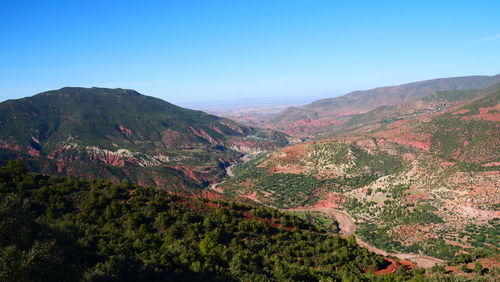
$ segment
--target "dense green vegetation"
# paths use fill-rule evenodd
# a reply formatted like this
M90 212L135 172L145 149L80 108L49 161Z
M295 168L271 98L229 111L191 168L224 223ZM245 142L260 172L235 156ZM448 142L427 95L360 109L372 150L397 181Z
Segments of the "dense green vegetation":
M471 225L466 226L464 232L461 232L460 236L466 236L470 237L471 244L475 247L482 248L488 248L486 249L495 248L500 248L500 219L492 219L487 226L474 225L470 224Z
M10 162L7 166L0 168L0 249L0 281L86 281L123 280L134 281L175 279L180 280L305 280L309 281L346 279L355 280L369 279L373 275L365 272L369 268L384 267L382 258L338 236L332 236L324 230L296 216L261 207L253 207L223 202L212 202L200 199L189 199L170 195L165 191L132 185L126 181L119 185L97 180L88 182L72 177L60 177L31 174L18 162ZM399 273L399 278L409 274Z
M395 173L399 171L403 168L403 163L401 157L397 156L393 156L383 151L379 151L375 154L370 154L366 151L354 145L349 145L350 149L354 157L357 165L347 172L354 172L367 174L367 173L376 175L381 176Z
M287 212L287 214L293 214L293 215L312 223L320 226L324 229L333 234L339 234L340 230L339 224L336 220L336 219L324 213L315 211L300 211L296 212Z
M326 181L319 180L309 175L281 173L270 173L266 168L257 166L266 158L262 156L246 163L234 169L234 176L226 181L220 186L224 188L226 194L231 195L241 194L242 190L250 192L257 191L259 198L262 198L265 203L271 206L282 208L290 208L315 203L318 199L317 195L312 194L315 188L325 185Z
M276 207L285 208L300 206L313 203L317 201L318 197L312 193L314 189L325 184L325 181L321 181L309 175L277 173L269 173L266 168L257 167L250 164L245 164L243 168L237 169L234 177L225 182L221 187L230 187L231 190L240 192L246 190L252 190L257 187L258 193L268 204ZM226 191L227 195L232 195L231 191ZM248 185L247 181L251 181L252 185Z

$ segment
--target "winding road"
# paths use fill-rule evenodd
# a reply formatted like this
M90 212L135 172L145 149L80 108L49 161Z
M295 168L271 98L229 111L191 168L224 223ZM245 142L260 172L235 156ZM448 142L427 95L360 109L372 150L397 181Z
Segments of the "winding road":
M342 211L337 210L332 208L303 208L299 209L295 209L295 211L314 211L321 212L335 218L338 223L342 233L346 236L353 234L356 236L356 240L359 245L366 248L374 253L379 254L385 256L393 256L401 259L410 261L414 263L418 266L423 268L427 268L431 267L435 265L444 263L444 261L436 258L418 254L408 253L390 253L369 244L364 241L357 236L355 234L356 227L354 219L348 214Z

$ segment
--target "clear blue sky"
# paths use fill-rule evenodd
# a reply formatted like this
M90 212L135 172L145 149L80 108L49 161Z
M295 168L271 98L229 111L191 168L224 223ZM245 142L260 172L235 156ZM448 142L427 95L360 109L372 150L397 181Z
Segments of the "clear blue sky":
M334 96L349 91L440 77L500 73L500 1L335 1L295 0L169 1L40 1L0 0L0 100L30 96L39 92L69 86L93 86L129 88L176 103L254 97L318 97Z

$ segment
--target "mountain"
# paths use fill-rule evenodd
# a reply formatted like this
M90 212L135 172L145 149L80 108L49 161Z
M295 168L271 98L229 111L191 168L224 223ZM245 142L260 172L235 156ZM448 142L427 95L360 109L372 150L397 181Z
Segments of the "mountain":
M156 98L146 96L132 90L119 89L66 87L58 90L41 93L31 97L0 102L0 156L2 160L21 158L27 161L31 168L38 172L74 175L90 178L106 178L117 182L128 178L131 182L179 190L195 187L202 187L217 181L225 175L225 167L238 160L242 154L262 152L286 144L286 135L268 130L260 130L242 125L227 119L221 118L198 111L185 109Z
M302 136L315 135L326 136L337 130L337 127L348 121L350 116L367 112L382 106L391 106L403 104L420 99L438 91L457 90L484 89L500 82L500 74L493 76L473 76L446 78L436 79L405 84L397 86L385 87L362 91L355 91L339 97L319 100L299 108L295 107L290 108L274 116L266 121L269 127L291 134Z
M477 248L496 249L500 247L500 242L496 232L500 227L498 208L500 187L500 83L483 90L459 90L435 92L421 99L397 106L382 106L368 112L351 116L350 120L338 127L338 131L333 137L300 143L282 148L233 169L235 176L217 187L218 191L225 194L246 198L262 204L289 210L321 210L325 212L341 209L354 217L358 237L372 246L389 252L422 253L443 259L451 259L457 254Z

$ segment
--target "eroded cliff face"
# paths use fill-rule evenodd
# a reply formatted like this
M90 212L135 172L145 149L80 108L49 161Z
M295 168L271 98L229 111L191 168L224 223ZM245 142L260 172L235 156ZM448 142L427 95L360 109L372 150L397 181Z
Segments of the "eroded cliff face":
M17 158L24 159L32 163L44 163L38 166L41 172L76 175L87 178L104 177L114 181L121 181L121 175L136 183L161 187L166 187L170 185L172 174L181 182L187 179L187 183L172 185L182 190L187 190L190 186L203 187L220 181L225 175L225 167L232 163L237 162L242 155L255 155L277 148L272 143L235 140L225 144L216 140L204 131L194 129L198 134L192 136L168 130L163 134L163 146L157 147L142 151L133 151L123 148L109 149L79 144L74 138L70 138L71 141L51 151L45 152L43 145L38 145L38 150L30 146L24 147L4 141L0 142L0 149L10 153L10 158ZM207 142L200 141L196 138L200 138ZM164 174L158 171L164 169ZM214 149L213 153L206 152ZM217 150L212 148L218 146Z

